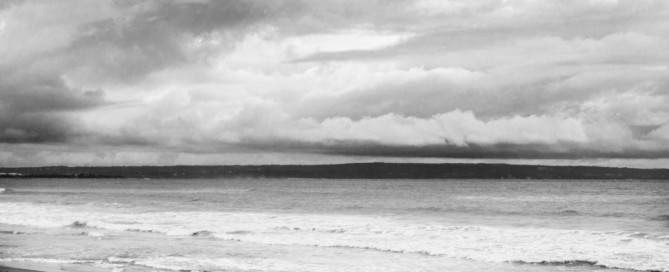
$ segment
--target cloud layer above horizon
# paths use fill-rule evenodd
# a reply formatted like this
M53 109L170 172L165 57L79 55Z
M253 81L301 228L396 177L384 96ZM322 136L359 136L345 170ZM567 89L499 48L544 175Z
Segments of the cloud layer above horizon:
M58 150L59 154L95 153L103 149L140 150L161 154L316 154L343 156L426 158L566 159L589 158L642 159L669 158L669 24L669 2L645 0L522 1L406 0L341 1L255 0L166 0L162 1L108 0L26 1L0 1L0 145L3 149L0 159L4 164L33 165L26 159L42 150ZM137 163L152 164L153 156Z

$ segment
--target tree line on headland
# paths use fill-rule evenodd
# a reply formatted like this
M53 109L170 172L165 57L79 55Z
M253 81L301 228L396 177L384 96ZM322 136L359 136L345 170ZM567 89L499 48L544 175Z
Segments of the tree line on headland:
M248 178L313 178L336 179L638 179L669 180L669 169L649 169L577 166L514 165L506 164L472 164L460 163L438 164L400 163L352 163L350 164L316 165L234 165L212 166L123 166L89 167L68 167L64 166L44 167L0 168L0 178L135 178L168 179Z

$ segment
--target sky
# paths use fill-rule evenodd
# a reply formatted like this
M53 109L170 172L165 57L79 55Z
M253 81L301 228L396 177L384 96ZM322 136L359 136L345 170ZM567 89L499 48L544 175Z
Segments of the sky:
M662 167L669 165L669 49L669 1L635 0L527 1L407 0L340 0L336 1L262 0L171 0L149 1L121 0L0 0L0 166L88 165L259 164L298 164L376 161L409 162L477 162Z

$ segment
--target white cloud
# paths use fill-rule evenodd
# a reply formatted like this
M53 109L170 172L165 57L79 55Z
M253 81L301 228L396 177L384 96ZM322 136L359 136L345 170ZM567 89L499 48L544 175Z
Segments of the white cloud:
M430 118L420 118L400 116L392 114L366 118L356 121L343 117L325 119L320 123L307 119L300 120L300 124L307 128L303 130L294 128L301 126L281 126L279 136L284 137L297 141L320 142L341 141L366 141L386 145L407 145L411 146L432 145L447 145L466 146L470 144L479 144L484 145L500 143L535 144L555 144L561 142L572 142L583 143L588 141L580 121L575 119L564 119L548 116L530 116L526 117L516 116L485 121L480 120L471 112L454 111L437 115Z

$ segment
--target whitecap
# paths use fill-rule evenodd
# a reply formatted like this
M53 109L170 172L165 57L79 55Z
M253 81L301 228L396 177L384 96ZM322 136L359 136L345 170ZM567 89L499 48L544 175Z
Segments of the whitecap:
M86 232L84 233L88 236L95 237L101 237L106 236L102 233L98 232Z
M82 221L76 221L69 225L68 226L68 227L73 228L84 228L88 227L87 223Z

